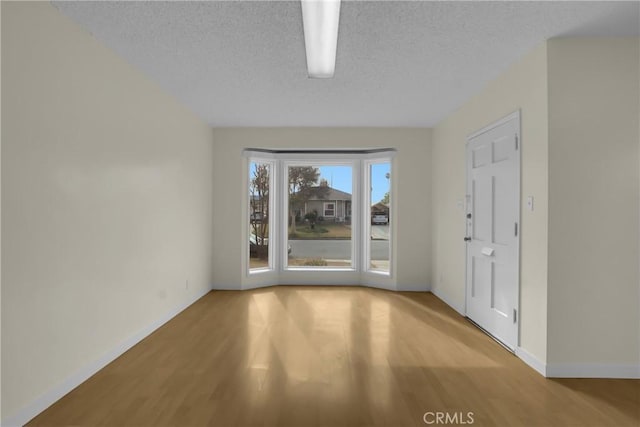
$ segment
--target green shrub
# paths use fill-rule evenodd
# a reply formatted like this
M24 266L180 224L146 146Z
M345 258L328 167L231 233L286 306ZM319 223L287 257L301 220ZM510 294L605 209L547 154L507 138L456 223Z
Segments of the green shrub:
M318 217L318 215L316 211L315 210L313 211L308 213L303 217L312 224L315 223Z

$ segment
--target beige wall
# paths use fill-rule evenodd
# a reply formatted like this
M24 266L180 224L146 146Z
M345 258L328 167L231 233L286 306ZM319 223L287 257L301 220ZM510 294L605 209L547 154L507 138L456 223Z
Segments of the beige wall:
M546 357L547 249L547 201L548 193L547 170L548 141L547 134L547 109L546 46L542 45L513 65L483 90L433 129L432 168L433 172L432 275L432 291L458 309L464 311L465 291L465 247L463 240L465 233L465 222L463 204L465 193L465 148L466 136L519 109L521 113L521 159L521 187L523 203L527 196L533 196L535 201L535 211L528 211L524 202L521 208L521 274L520 346L542 362Z
M215 156L214 161L214 194L226 202L215 205L213 272L214 270L214 287L238 289L244 281L245 272L242 264L243 238L246 232L241 207L246 199L246 163L241 152L246 148L273 148L288 149L323 148L330 149L390 147L398 150L394 163L393 191L395 196L395 232L397 284L399 289L410 290L427 290L430 265L430 165L430 129L395 129L373 128L364 129L290 128L247 128L243 129L214 129ZM322 279L326 283L326 276Z
M2 3L2 414L6 419L72 375L167 313L210 287L212 247L212 130L134 69L62 15L48 3Z
M639 362L640 323L638 295L638 229L639 207L638 165L639 67L638 43L637 39L555 39L548 42L549 74L549 281L548 312L549 318L548 363L634 364Z
M2 418L9 417L50 389L209 286L239 288L245 279L242 261L244 223L241 215L246 179L242 148L396 148L394 187L397 231L394 238L398 289L432 290L460 310L464 305L464 212L460 205L465 195L464 148L466 135L520 108L522 116L522 196L536 198L533 213L522 206L521 275L521 347L544 363L633 363L639 361L638 348L639 173L638 40L554 40L534 50L433 129L211 129L119 58L57 12L49 3L2 3L2 206L2 388Z
M464 212L458 205L465 195L464 146L466 135L517 109L522 113L521 333L520 346L548 368L551 375L575 372L610 375L632 375L633 366L639 363L640 321L638 249L639 187L639 54L638 39L554 39L529 54L433 129L433 248L432 287L434 292L461 310L464 305ZM525 203L528 196L535 197L534 212L527 210ZM588 366L606 367L598 372Z

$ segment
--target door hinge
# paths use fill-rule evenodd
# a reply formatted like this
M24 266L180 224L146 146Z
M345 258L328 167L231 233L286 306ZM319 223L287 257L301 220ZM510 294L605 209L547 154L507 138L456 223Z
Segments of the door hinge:
M518 150L519 144L519 138L517 134L515 136L515 149Z
M514 307L513 312L513 323L516 323L517 321L517 311Z
M517 222L513 225L515 225L515 235L517 238L518 234L518 224Z

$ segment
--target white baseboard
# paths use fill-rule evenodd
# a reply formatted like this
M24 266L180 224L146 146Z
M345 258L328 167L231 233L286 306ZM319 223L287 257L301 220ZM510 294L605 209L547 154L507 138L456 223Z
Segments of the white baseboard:
M321 283L320 286L334 286L339 287L343 286L362 287L368 287L387 290L396 291L395 287L389 285L379 284L372 284L368 283L364 284L351 284L347 283L339 284L334 285L332 284ZM243 285L242 290L250 290L263 288L277 286L298 286L298 283L280 283L275 284L271 283L265 284L247 284ZM230 290L233 288L225 289L219 288L215 288L215 290ZM312 288L317 285L312 284L310 285L304 285Z
M640 364L595 364L589 363L585 364L573 363L553 363L547 365L546 372L546 376L550 378L604 378L627 379L640 379Z
M464 307L464 304L460 304L454 303L452 299L440 291L436 290L438 289L432 289L429 291L463 316L467 316L466 315Z
M398 284L396 289L395 290L406 292L429 292L431 288L427 285L423 283L423 284L412 285L406 284Z
M604 378L627 379L640 379L640 364L596 364L564 363L546 364L521 347L517 347L515 353L525 363L542 375L548 378Z
M272 284L268 284L264 283L252 284L243 284L241 289L235 289L229 288L225 289L221 288L215 288L215 290L250 290L264 288L275 286Z
M402 291L401 289L397 289L394 285L390 284L378 283L370 283L365 281L364 284L359 285L359 286L379 289L391 291Z
M212 290L242 290L243 288L239 285L219 284L215 284L213 285L212 286Z
M200 292L194 294L185 302L175 307L164 315L141 330L134 334L114 348L106 353L96 360L81 368L63 381L49 390L14 414L1 421L2 427L13 427L22 426L32 419L89 378L101 369L124 353L199 299L212 290L210 288L206 288Z
M515 353L521 360L543 376L547 377L547 365L529 352L521 347L517 346L515 349Z

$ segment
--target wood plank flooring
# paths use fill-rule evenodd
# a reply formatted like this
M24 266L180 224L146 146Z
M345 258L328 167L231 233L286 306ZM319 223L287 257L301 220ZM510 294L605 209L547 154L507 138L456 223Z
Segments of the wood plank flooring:
M211 292L31 421L28 426L152 426L426 426L425 420L437 426L437 412L443 413L441 421L455 421L460 425L470 425L472 416L474 426L640 426L640 380L559 380L545 379L485 335L430 293L398 293L359 287L302 287L286 286L247 291L217 291Z

